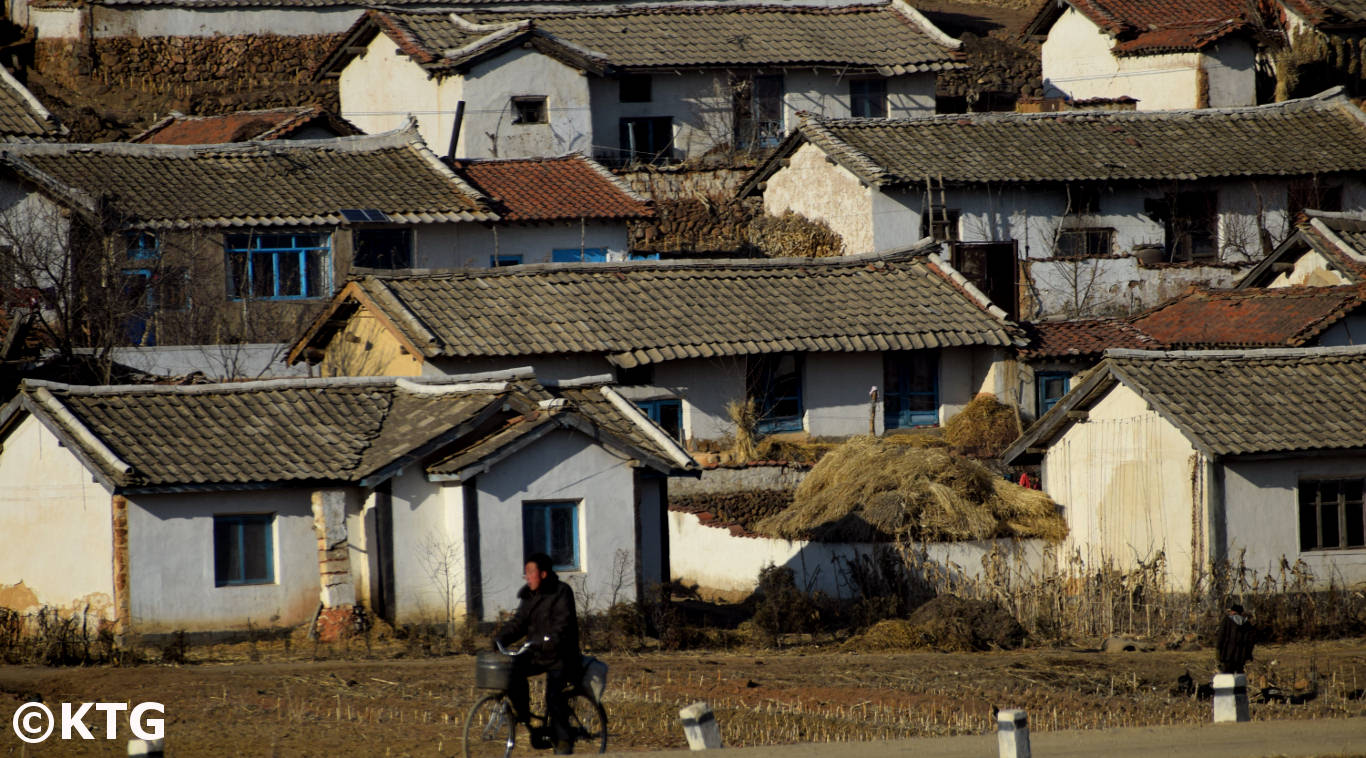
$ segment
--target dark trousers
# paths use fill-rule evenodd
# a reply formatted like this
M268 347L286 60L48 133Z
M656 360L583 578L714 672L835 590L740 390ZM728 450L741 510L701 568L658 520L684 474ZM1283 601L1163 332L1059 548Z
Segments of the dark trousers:
M570 680L562 663L545 664L524 660L525 656L516 658L507 693L520 720L526 721L530 712L528 679L543 672L546 676L546 696L545 711L552 737L556 741L572 742L573 736L569 721L568 686Z
M1219 661L1219 669L1220 673L1233 674L1245 673L1245 661L1237 660Z

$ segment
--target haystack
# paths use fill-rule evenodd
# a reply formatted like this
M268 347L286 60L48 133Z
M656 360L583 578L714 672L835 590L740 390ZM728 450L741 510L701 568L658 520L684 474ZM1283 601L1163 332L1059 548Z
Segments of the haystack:
M1016 407L999 402L993 394L983 393L975 396L964 408L945 423L943 433L944 440L957 452L980 458L996 458L1022 433Z
M787 538L829 541L868 541L902 539L924 542L976 540L998 537L1041 538L1056 541L1066 537L1067 528L1051 498L1041 492L1023 488L994 475L983 466L940 447L900 444L896 441L865 436L852 438L820 459L797 488L793 506L758 523L758 531Z

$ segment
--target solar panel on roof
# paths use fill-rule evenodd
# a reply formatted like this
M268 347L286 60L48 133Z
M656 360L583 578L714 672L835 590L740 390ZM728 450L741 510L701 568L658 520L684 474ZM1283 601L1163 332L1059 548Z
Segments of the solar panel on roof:
M358 223L375 222L384 223L390 220L385 213L377 209L341 209L340 212L346 221L352 223Z

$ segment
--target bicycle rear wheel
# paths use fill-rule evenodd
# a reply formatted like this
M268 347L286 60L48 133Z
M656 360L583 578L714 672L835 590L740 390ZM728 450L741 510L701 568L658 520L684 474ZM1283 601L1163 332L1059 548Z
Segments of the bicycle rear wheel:
M607 718L603 706L590 696L581 692L576 692L569 697L570 723L577 746L585 749L589 752L605 753L607 745Z
M486 695L476 702L469 712L465 722L463 736L464 758L505 758L511 754L515 741L516 722L507 698L500 693Z

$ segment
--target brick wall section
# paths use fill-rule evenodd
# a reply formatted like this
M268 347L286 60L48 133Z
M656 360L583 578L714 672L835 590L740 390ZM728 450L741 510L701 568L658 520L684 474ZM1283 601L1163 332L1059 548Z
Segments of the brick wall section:
M351 629L354 623L356 595L350 566L349 545L346 523L345 493L341 490L319 490L311 494L315 530L318 537L318 551L321 611L314 631L320 640L326 642L334 641Z
M116 634L127 634L131 629L131 618L128 541L127 501L125 497L116 495L111 498L113 552L113 589L115 621L114 630Z

